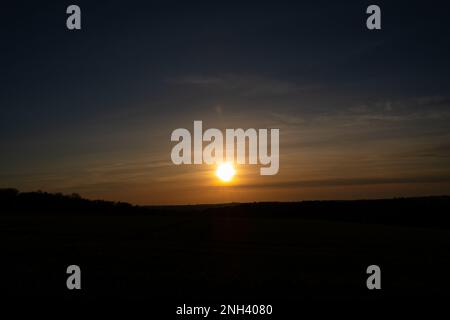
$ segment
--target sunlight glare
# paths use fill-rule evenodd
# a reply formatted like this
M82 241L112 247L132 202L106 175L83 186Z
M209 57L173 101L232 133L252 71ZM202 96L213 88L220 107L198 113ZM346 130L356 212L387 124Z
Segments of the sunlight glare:
M221 180L225 182L227 182L231 181L231 180L235 174L235 169L234 169L232 164L228 162L226 162L219 165L216 171L216 176Z

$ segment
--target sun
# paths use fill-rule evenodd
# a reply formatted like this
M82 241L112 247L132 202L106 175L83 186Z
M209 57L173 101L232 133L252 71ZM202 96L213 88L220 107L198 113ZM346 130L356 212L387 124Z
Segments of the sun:
M228 182L232 180L232 179L235 174L235 170L232 164L228 162L226 162L219 165L216 171L216 176L221 180L224 182Z

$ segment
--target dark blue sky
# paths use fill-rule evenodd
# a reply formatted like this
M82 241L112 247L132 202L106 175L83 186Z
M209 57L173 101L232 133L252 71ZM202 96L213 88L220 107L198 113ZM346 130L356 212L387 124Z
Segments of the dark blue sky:
M0 171L1 185L32 189L81 193L90 196L145 203L218 202L225 199L211 195L201 201L186 190L208 186L184 170L170 165L170 132L177 127L191 127L193 120L204 119L209 127L280 127L282 131L282 169L274 181L242 180L237 197L232 194L226 200L268 200L267 193L278 199L378 197L450 191L450 61L450 5L444 1L376 1L382 11L382 30L370 31L365 28L366 9L373 1L246 1L174 2L130 1L76 1L82 11L82 31L68 31L65 26L65 8L73 2L57 1L32 1L5 5L1 12ZM178 181L180 197L171 196L174 181ZM158 195L152 187L155 183L166 185Z

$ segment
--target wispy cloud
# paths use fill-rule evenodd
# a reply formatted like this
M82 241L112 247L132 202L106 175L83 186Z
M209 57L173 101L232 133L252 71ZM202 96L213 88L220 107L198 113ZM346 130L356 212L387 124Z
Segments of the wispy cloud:
M374 177L359 178L326 179L320 180L299 180L270 183L252 184L244 184L238 185L234 188L253 189L258 189L262 188L266 189L312 187L325 187L348 186L376 185L389 184L399 184L422 183L431 183L450 182L450 175L438 175L434 176L404 177L399 177L373 178Z
M225 74L227 75L193 75L181 76L167 79L167 82L172 84L193 86L226 91L237 91L241 94L250 96L267 95L282 95L298 93L307 90L317 89L317 86L311 85L300 85L292 81L280 80L275 78L249 75Z

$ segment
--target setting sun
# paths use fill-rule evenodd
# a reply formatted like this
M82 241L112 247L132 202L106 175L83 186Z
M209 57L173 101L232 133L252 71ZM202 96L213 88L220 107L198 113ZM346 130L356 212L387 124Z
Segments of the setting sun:
M235 174L235 170L232 164L228 162L227 162L219 165L216 171L216 176L221 180L225 182L227 182L231 181L231 180Z

